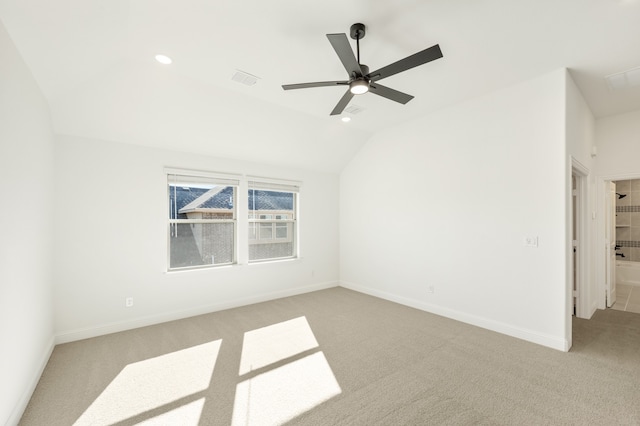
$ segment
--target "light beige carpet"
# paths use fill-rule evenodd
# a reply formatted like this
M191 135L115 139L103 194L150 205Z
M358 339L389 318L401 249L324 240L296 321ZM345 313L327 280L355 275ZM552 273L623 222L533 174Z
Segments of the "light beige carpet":
M288 424L303 425L545 425L633 425L640 424L640 315L612 310L598 311L591 321L574 319L574 347L567 354L341 288L336 288L61 345L56 347L22 419L21 425L81 425L85 424L248 425Z

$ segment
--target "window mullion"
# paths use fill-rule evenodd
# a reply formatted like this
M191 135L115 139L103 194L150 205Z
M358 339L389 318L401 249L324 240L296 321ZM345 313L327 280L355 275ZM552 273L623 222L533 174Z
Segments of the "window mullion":
M249 250L248 246L249 236L249 221L248 217L249 213L248 202L248 186L247 181L243 179L240 182L237 193L237 234L237 246L236 250L237 258L237 263L243 265L248 264L249 258Z

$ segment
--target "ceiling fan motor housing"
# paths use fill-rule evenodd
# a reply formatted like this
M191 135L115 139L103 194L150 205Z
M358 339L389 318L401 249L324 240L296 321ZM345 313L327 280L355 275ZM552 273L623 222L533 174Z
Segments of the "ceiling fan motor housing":
M362 72L362 76L367 76L369 73L369 68L368 66L363 64L359 64Z

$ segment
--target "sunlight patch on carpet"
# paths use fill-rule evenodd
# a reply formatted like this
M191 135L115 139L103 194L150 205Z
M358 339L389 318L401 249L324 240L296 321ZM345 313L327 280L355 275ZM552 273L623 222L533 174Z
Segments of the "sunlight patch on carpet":
M269 365L311 349L318 347L318 343L305 317L304 316L246 332L244 336L239 373L241 375Z
M138 426L165 426L169 425L192 426L198 426L205 401L205 397L197 400L152 418L136 424Z
M113 424L161 407L204 390L208 388L222 341L217 340L127 365L103 391L74 424L76 426L103 424ZM194 413L198 405L191 401L183 406L190 413ZM198 419L202 409L203 399L198 412Z
M280 425L292 419L341 393L341 389L323 353L318 352L261 374L237 384L233 415L232 426Z

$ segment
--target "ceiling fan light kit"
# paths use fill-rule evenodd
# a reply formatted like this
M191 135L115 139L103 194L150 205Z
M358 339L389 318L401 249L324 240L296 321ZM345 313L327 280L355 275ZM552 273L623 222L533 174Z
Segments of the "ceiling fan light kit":
M330 114L337 115L341 114L353 96L370 92L402 104L409 102L414 96L400 92L377 83L377 81L443 57L439 45L435 45L370 73L369 67L360 63L359 41L364 37L366 33L364 24L356 23L351 26L350 31L351 38L356 40L357 50L356 58L345 33L326 35L348 74L350 80L306 83L282 85L284 90L344 85L350 87Z
M369 82L363 78L354 80L349 84L350 88L350 92L355 95L358 95L363 94L369 91Z

